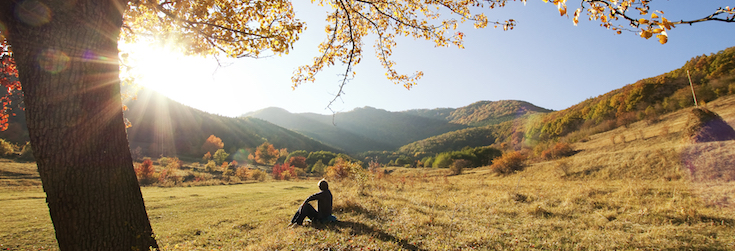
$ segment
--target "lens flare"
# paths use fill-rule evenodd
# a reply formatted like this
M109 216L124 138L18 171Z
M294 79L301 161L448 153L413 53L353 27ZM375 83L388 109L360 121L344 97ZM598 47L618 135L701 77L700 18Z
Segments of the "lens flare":
M68 68L70 62L70 58L64 53L58 50L52 49L47 49L39 54L38 59L39 66L44 70L51 73L55 74L60 72Z
M39 26L43 25L47 23L51 20L52 14L51 10L45 5L35 0L26 0L16 5L15 11L15 15L18 19L27 24L33 26Z

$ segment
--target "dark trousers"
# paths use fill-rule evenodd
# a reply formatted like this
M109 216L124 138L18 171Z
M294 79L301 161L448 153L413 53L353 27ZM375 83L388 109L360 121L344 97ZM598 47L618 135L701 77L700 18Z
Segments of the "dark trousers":
M319 219L319 215L316 209L308 203L304 203L303 205L299 207L299 208L293 217L291 221L291 223L295 223L299 225L302 225L305 218L308 217L313 221L318 221Z

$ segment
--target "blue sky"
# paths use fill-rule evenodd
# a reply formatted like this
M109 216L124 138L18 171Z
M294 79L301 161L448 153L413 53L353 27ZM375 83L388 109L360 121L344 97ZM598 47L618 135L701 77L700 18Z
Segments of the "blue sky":
M391 111L446 107L458 108L481 100L524 100L545 108L560 110L644 78L651 77L679 68L688 60L697 55L713 53L735 45L735 24L712 22L680 26L669 32L669 42L663 46L654 38L646 40L633 33L625 32L620 35L599 26L599 21L587 21L585 15L575 27L570 17L560 17L555 5L544 3L540 0L529 0L525 6L519 2L511 2L504 8L484 11L490 20L516 19L519 25L512 31L488 28L476 30L469 24L462 26L465 34L465 49L450 47L435 48L431 42L409 38L400 38L393 57L399 71L407 73L422 70L425 75L414 88L408 90L385 79L384 70L373 56L371 39L366 40L364 59L356 69L357 75L344 89L346 94L331 106L335 112L346 112L358 107L370 106ZM295 90L291 89L291 75L297 67L311 62L313 57L318 55L317 44L326 38L324 18L327 10L304 1L294 1L296 16L307 23L307 28L290 54L257 59L223 59L220 66L211 58L191 57L155 52L139 52L144 55L155 55L155 59L147 58L139 83L159 91L175 100L198 109L227 116L234 116L269 107L280 107L295 113L308 112L326 114L332 113L326 107L337 91L343 66L337 65L317 75L316 82L304 84ZM735 1L708 0L704 1L660 1L653 1L652 8L665 11L665 16L671 20L700 18L710 14L721 6L735 5ZM574 1L569 1L570 15L574 10Z

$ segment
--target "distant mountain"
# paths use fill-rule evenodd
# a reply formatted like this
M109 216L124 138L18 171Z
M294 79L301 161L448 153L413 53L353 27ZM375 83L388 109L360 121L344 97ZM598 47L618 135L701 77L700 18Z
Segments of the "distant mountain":
M554 111L548 109L542 108L525 101L509 100L502 100L498 101L479 101L464 107L455 109L451 108L425 109L421 109L405 111L405 113L429 118L445 120L457 124L461 124L476 127L497 124L518 118L527 114L542 113L548 113Z
M292 114L278 108L269 108L243 115L263 119L278 125L304 134L326 143L343 149L349 152L380 151L392 151L403 145L422 139L452 131L467 128L467 126L454 124L444 120L435 119L398 112L391 112L370 107L366 107L332 115L323 115L310 113Z
M348 152L360 152L374 150L382 150L395 148L394 146L387 143L377 141L346 130L341 126L337 126L331 123L331 116L327 116L330 120L326 122L324 115L310 114L294 114L280 108L270 107L241 116L246 117L258 118L303 134L309 137L319 140L324 143Z
M299 150L316 151L320 150L335 151L339 150L298 133L256 118L231 118L207 113L181 104L153 91L139 91L136 100L127 102L128 109L125 113L125 117L131 122L132 127L128 128L128 138L132 149L140 147L146 156L173 155L186 155L198 157L204 154L200 149L205 140L211 135L221 138L227 152L233 154L239 150L255 148L267 140L277 148L286 148L290 151Z

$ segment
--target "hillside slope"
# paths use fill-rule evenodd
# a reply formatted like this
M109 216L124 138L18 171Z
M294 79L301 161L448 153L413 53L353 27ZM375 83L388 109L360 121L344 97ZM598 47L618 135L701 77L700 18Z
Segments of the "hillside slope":
M692 115L691 109L684 109L661 116L660 121L654 124L643 121L633 123L626 127L621 127L605 132L591 135L588 140L573 144L573 148L580 153L562 160L542 162L534 165L525 172L531 172L540 177L557 176L574 180L587 180L591 179L610 180L640 179L649 180L676 180L683 179L696 182L728 182L735 181L735 140L700 143L690 143L684 131ZM708 103L707 108L719 114L731 127L735 126L735 96L727 96Z
M132 149L140 147L146 156L173 155L187 155L197 157L203 155L200 148L206 139L211 135L221 138L225 145L225 150L229 153L234 153L239 150L254 148L266 141L272 144L277 148L286 148L290 151L296 150L319 151L317 150L337 151L339 150L295 132L256 118L232 118L206 113L181 104L152 91L140 91L135 101L127 102L128 109L125 113L125 117L131 122L132 127L128 128L128 137Z
M288 113L280 109L271 108L244 115L246 116L257 117L292 130L298 131L319 140L342 148L349 152L378 151L395 150L401 146L414 141L457 130L467 128L467 126L450 123L445 121L396 112L391 112L370 107L365 107L346 112L338 113L333 116L309 113L297 114Z
M463 107L457 108L418 109L405 111L403 113L430 118L445 120L453 123L476 127L498 124L507 121L513 120L528 114L545 113L553 112L551 110L536 106L528 102L515 100L501 100L499 101L479 101Z
M343 126L325 122L321 115L316 115L294 114L280 108L272 107L249 113L243 116L248 117L258 118L280 126L303 134L312 138L317 139L326 144L330 145L348 152L361 152L375 150L382 150L395 148L387 143L377 141L346 130ZM317 118L318 120L312 119Z

